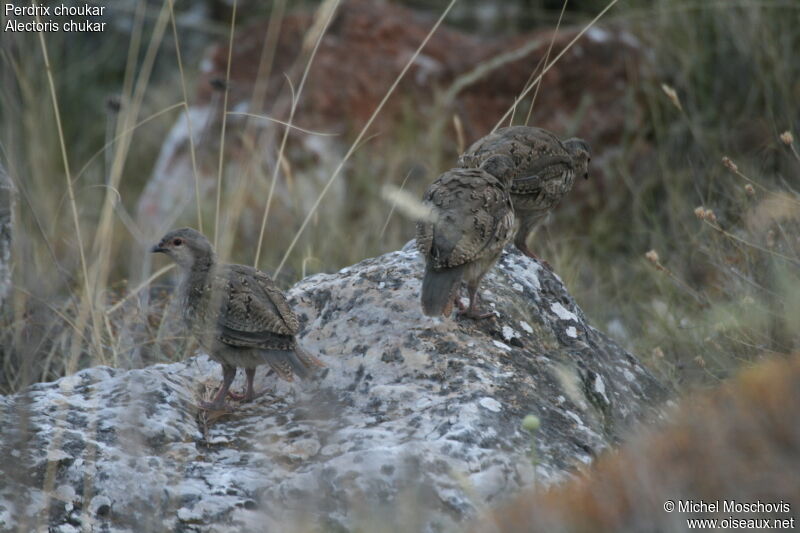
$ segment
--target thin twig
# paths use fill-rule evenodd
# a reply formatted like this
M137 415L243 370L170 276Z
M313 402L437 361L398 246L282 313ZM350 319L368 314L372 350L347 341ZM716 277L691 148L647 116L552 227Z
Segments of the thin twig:
M346 154L333 173L315 201L286 251L275 272L275 276L278 275L308 224L328 191L348 160L353 154L370 127L407 72L417 59L422 50L427 44L457 1L451 0L447 7L431 29L415 52L408 61L366 123Z
M544 61L546 64L549 58L563 18L568 2L568 0L564 0L557 24L550 42L546 53L544 57ZM526 127L529 124L537 96L542 84L541 79L536 85L536 90L533 95L525 122Z
M82 337L87 343L89 342L84 336L82 331L80 331L78 327L70 318L44 299L35 295L26 289L16 284L11 284L12 288L17 291L22 293L46 306L48 308L74 330L76 334Z
M737 176L748 182L748 183L769 194L786 200L793 204L800 205L800 201L785 193L774 191L752 179L747 176L738 169L738 167L727 159L723 159L723 164L733 173Z
M73 190L69 163L61 119L60 111L51 66L43 32L39 32L38 35L44 59L48 82L56 123L69 198L73 224L79 251L82 272L86 297L91 307L91 317L96 330L96 319L93 308L93 297L84 250L84 244L80 225L76 199ZM101 350L99 338L95 338L94 343L99 355ZM37 11L37 23L41 22ZM34 7L39 4L33 0Z
M198 225L198 230L203 234L203 224L200 193L200 184L196 161L196 156L191 118L188 102L188 93L186 85L184 69L183 69L181 52L174 11L174 0L168 0L175 47L178 67L180 75L183 98L184 112L186 116L188 137L189 137L190 155L195 185L195 195Z
M328 16L314 43L314 47L309 55L296 95L291 81L287 75L286 80L292 93L292 104L289 111L289 125L294 120L294 116L309 73L322 41L339 6L339 0L334 3L332 7L325 3L319 9L328 8ZM272 171L272 179L269 186L269 191L264 209L264 214L261 218L261 228L258 234L258 243L256 247L256 255L252 265L258 269L258 263L261 257L261 248L264 242L264 233L267 228L267 221L275 190L278 179L278 173L283 154L286 149L286 142L289 136L289 128L285 128L275 165Z
M99 296L105 291L112 264L111 256L114 231L115 198L112 193L116 191L122 176L132 140L131 135L125 135L121 142L117 144L107 183L107 188L102 205L92 248L94 259L91 270L94 296L99 300L90 302L94 316L94 307L100 305ZM135 122L141 108L150 79L169 18L168 3L164 1L154 28L139 71L130 105L123 113L124 119L120 119L119 128L124 129L131 122ZM113 348L115 344L113 331L107 321L104 320L108 337L108 345ZM94 327L98 329L96 336L100 340L99 325L93 320ZM98 352L98 359L105 363L102 352ZM117 354L113 352L113 357L117 360Z
M243 144L250 150L248 160L245 164L240 166L241 171L237 173L236 184L233 194L227 202L228 206L222 225L225 230L222 241L218 244L217 252L224 258L228 256L236 234L236 227L239 222L246 200L250 175L261 162L265 156L263 149L257 149L263 146L261 138L264 132L258 131L255 120L247 120L245 129L240 136ZM277 0L272 4L267 31L261 51L258 69L255 76L255 81L249 104L250 111L255 112L260 111L266 95L278 40L280 34L286 1L282 0Z
M543 39L534 39L519 48L496 56L478 65L472 70L461 75L457 78L443 94L442 99L445 105L450 105L455 99L461 91L473 84L478 82L490 73L512 62L523 58L543 44Z
M133 290L128 293L128 294L105 311L106 315L109 315L113 313L123 305L131 298L136 295L139 291L146 287L156 279L175 267L174 262L168 265L163 267L154 273Z
M397 206L397 198L395 197L385 222L380 233L379 237L379 241L382 239L388 226L392 216ZM407 181L413 171L409 171L406 175L400 186L399 190L403 190Z
M798 267L800 267L800 261L775 251L763 247L743 239L725 230L717 224L704 219L703 222L722 234L727 237L737 241L744 245L774 256L779 257L793 264Z
M521 93L518 98L521 99L525 97L535 85L540 82L542 78L560 59L586 32L614 5L619 1L617 0L611 0L601 12L597 15L579 32L543 70L541 74L535 79L533 84ZM508 111L503 115L492 130L492 132L496 131L506 120L512 112L514 108L512 104Z
M302 92L312 64L323 39L338 8L339 0L336 0L331 7L325 2L320 9L328 8L328 16L318 34L306 65L296 95L290 80L287 75L287 81L292 94L290 113L288 123L291 125ZM273 173L269 191L261 223L254 262L254 267L258 268L265 230L271 205L275 190L281 161L283 157L288 136L289 128L285 128L278 152L277 161L273 169Z
M319 132L305 129L287 122L282 121L269 116L245 112L239 112L231 111L226 114L231 115L245 116L253 118L265 120L286 126L289 129L312 135L330 137L340 136L342 134L336 133L331 133Z
M235 28L237 4L237 0L234 0L233 3L229 42L226 72L226 76L223 100L221 135L219 152L218 175L216 197L215 222L214 235L214 245L216 248L218 241L220 205L221 201L222 176L223 172L225 140L227 116L227 109L229 93L230 77Z
M117 141L140 127L160 116L178 107L184 106L185 102L179 102L168 107L156 112L129 128L124 130L106 143L90 157L77 173L73 174L73 183L76 183L94 160Z

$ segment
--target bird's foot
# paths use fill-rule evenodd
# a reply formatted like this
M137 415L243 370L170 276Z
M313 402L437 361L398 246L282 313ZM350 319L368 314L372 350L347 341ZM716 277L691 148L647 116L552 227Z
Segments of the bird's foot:
M228 391L227 396L235 401L240 401L244 400L246 394L242 394L236 393L232 391Z
M494 312L489 312L481 313L478 309L470 307L465 310L459 311L457 316L460 318L462 317L469 318L475 320L483 320L489 318L491 318L495 316Z
M522 246L518 245L518 249L525 255L537 261L549 271L553 272L553 268L547 261L542 259L535 254L532 250L526 246Z
M241 394L230 391L228 392L228 396L235 401L242 403L249 403L255 400L264 396L269 392L268 389L266 389L258 393L251 391Z
M257 396L251 391L247 391L243 393L236 393L232 391L228 391L228 397L238 402L244 403L251 402Z

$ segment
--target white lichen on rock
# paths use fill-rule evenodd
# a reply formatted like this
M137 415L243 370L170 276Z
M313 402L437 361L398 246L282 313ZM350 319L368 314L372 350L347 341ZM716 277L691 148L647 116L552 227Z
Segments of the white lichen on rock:
M562 320L567 320L571 321L578 322L578 318L575 314L568 310L559 302L556 302L551 305L551 310Z

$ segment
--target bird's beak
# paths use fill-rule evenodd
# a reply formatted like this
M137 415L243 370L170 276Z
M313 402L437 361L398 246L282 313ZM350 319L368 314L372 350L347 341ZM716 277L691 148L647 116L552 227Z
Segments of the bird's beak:
M159 245L153 246L150 251L152 253L166 253L167 249L162 247L159 243Z

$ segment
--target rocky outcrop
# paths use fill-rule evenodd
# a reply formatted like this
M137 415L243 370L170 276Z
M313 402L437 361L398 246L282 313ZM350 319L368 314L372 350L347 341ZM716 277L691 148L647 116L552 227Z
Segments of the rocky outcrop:
M11 267L12 230L13 225L15 190L11 179L0 162L0 305L1 307L10 287Z
M37 384L17 395L0 397L0 474L0 530L27 530L48 525L51 531L273 531L321 524L327 530L374 529L370 524L404 531L453 529L467 517L512 495L517 488L555 481L619 440L628 425L641 418L654 416L666 390L628 353L590 325L558 277L510 247L483 281L482 304L495 311L496 317L482 322L423 317L418 300L423 263L410 242L403 250L367 260L333 274L320 274L302 280L288 294L302 324L301 342L328 365L318 381L290 384L258 371L256 389L269 391L255 402L225 416L200 414L196 405L219 381L221 369L202 354L180 362L127 371L105 367L91 368L52 383ZM529 412L540 416L535 469L529 455L531 437L519 424Z
M228 91L227 109L237 114L227 114L225 145L228 192L233 195L241 178L246 191L242 232L257 234L283 126L240 114L255 113L288 120L292 93L286 81L287 75L297 90L314 40L308 33L315 21L313 12L299 10L288 13L282 21L271 61L262 62L270 21L257 22L237 30L233 43L229 82L225 85L229 54L227 37L208 49L190 112L179 119L164 144L152 176L138 204L138 221L147 235L158 236L171 226L184 207L186 220L192 221L194 178L189 139L194 139L197 171L203 198L213 190L217 181L224 91ZM360 152L361 161L374 177L390 173L387 152L405 157L400 174L419 167L451 168L460 150L491 131L516 99L547 54L554 30L543 30L515 37L482 37L442 25L425 46L368 133L370 149ZM293 120L301 128L337 135L329 137L293 132L286 149L291 177L276 184L271 222L280 227L297 227L293 208L304 214L354 139L432 27L434 19L394 3L365 0L343 0L317 50ZM636 37L618 28L591 28L548 72L538 93L532 123L560 134L582 136L592 145L594 154L593 179L584 187L603 188L599 167L625 133L636 129L641 121L641 111L630 91L642 69L642 54ZM551 60L577 35L579 28L562 28L554 38ZM343 210L359 203L329 201L325 208ZM522 101L515 115L518 123L527 113L529 100ZM343 194L348 185L345 174L331 192ZM416 171L407 185L413 190L420 173ZM259 88L259 71L268 82ZM453 118L458 117L460 128L453 127ZM300 186L304 194L291 194ZM428 183L434 176L421 178Z

